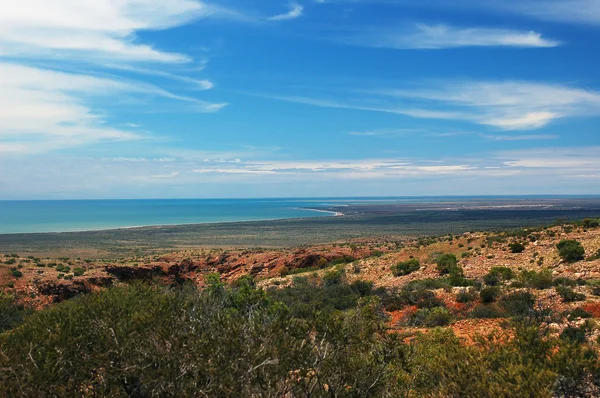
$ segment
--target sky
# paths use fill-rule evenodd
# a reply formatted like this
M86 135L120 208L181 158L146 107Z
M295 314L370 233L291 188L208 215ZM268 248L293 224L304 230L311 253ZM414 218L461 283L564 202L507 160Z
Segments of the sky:
M200 198L471 195L600 194L600 0L205 0L0 0L0 199Z

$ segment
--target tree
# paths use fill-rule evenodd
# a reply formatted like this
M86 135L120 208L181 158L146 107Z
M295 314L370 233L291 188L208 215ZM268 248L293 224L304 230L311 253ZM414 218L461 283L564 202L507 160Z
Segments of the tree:
M575 240L561 240L557 245L559 252L560 257L565 261L571 263L583 260L585 255L585 251L581 243Z

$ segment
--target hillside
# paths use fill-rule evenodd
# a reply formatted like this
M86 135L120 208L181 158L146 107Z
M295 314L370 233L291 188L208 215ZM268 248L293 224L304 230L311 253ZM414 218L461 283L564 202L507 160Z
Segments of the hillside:
M484 284L484 278L493 268L504 267L513 271L515 283L505 285L504 289L509 290L514 286L528 287L523 280L525 272L549 270L554 280L576 281L575 292L585 294L585 301L564 304L552 286L532 290L541 303L561 312L581 306L600 317L600 297L593 294L600 285L600 228L569 224L559 226L490 233L486 232L471 232L458 236L424 237L397 241L375 240L356 240L332 244L284 249L212 249L190 250L110 261L24 257L9 254L0 259L1 264L0 283L6 292L13 295L26 305L36 308L108 287L138 280L153 281L167 285L174 285L190 282L203 287L205 274L218 273L225 282L232 282L244 275L251 275L263 288L278 288L290 285L297 276L322 276L337 266L343 266L348 284L360 280L372 282L374 289L399 290L408 284L420 280L441 278L435 262L441 254L454 254L466 278ZM469 303L456 303L456 294L470 287L434 288L436 295L444 300L446 306L464 315L473 308L477 300ZM569 263L560 258L557 245L562 240L577 240L584 247L586 260ZM404 276L394 276L391 269L394 265L412 259L420 260L420 269ZM508 244L521 241L525 246L522 252L513 254ZM407 314L391 311L391 317L396 320Z
M235 396L246 397L465 396L542 397L600 395L600 240L600 221L587 219L582 222L493 233L472 232L457 236L424 237L401 240L362 240L288 249L200 249L108 261L22 257L16 253L2 256L0 319L0 396L177 396Z

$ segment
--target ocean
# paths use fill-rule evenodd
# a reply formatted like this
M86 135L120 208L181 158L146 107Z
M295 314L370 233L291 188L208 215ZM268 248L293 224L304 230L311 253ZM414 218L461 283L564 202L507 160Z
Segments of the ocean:
M348 198L288 199L172 199L150 200L42 200L38 201L16 200L0 201L0 234L15 233L62 232L99 230L145 226L172 225L270 220L312 217L328 217L336 214L318 209L347 204L376 203L391 203L440 202L458 199L450 197L407 197L403 198ZM471 200L477 197L462 197L461 200Z

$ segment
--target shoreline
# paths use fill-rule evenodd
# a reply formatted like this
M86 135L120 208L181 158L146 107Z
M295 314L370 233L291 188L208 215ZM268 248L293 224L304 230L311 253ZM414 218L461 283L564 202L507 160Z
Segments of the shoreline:
M229 224L241 224L267 222L297 220L303 220L325 218L325 216L315 216L276 218L270 218L250 220L220 221L197 222L187 223L163 224L138 225L130 226L85 229L78 229L62 231L49 231L27 232L0 232L0 236L37 235L55 235L66 234L89 233L114 232L164 228L181 227L208 226L214 226L212 225L223 226ZM344 215L343 213L331 211L308 208L296 208L299 210L303 210L321 213L328 213L332 217L339 217Z

